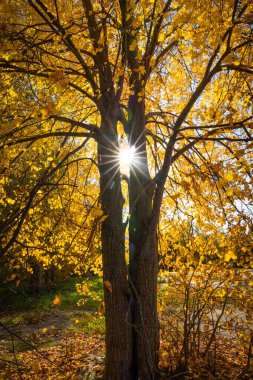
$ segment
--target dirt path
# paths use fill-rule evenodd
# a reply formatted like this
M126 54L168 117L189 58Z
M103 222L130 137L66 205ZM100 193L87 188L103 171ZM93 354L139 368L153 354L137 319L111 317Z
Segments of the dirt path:
M64 333L67 333L71 329L77 329L71 317L73 317L74 310L70 311L64 312L60 311L47 313L43 316L43 319L35 323L27 324L23 323L7 325L0 324L0 347L8 351L13 349L13 344L18 350L24 351L31 348L30 344L36 345L36 347L42 347L48 345L57 345L63 338Z

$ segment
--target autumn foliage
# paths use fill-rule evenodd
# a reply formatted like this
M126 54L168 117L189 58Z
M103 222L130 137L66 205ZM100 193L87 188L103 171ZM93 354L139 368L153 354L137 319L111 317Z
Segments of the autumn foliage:
M236 341L241 355L232 376L242 376L251 372L252 328L252 189L253 141L252 88L253 4L246 0L204 1L172 0L81 0L4 0L0 6L0 113L1 119L0 142L0 253L2 282L18 287L30 281L30 289L38 294L43 284L54 283L57 277L73 275L82 277L78 291L85 294L89 292L89 276L103 276L106 332L105 380L154 380L164 371L171 376L195 376L194 368L205 367L208 376L223 376L216 369L217 357L222 352L226 356L225 342L228 337ZM160 364L158 368L159 332L161 337ZM52 305L56 307L61 298L57 293Z

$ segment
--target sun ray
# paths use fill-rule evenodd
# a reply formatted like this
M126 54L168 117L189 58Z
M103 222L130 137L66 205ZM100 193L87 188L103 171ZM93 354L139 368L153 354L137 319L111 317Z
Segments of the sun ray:
M121 172L129 169L132 164L133 164L136 157L136 150L134 146L124 146L120 149L119 154L119 160Z

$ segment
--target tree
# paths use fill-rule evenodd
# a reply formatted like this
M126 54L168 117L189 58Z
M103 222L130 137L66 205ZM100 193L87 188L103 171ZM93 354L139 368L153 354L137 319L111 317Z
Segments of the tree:
M233 177L233 170L218 160L220 155L238 158L247 175L249 171L248 163L241 160L240 152L252 146L251 123L252 79L252 5L247 1L230 0L222 1L136 1L132 0L106 1L19 0L4 2L2 6L1 27L2 50L0 64L2 79L2 114L5 121L5 127L1 136L2 149L8 149L10 160L14 158L13 146L29 149L31 144L38 148L46 140L50 151L54 151L53 162L36 180L9 229L9 240L2 245L2 255L17 244L17 236L21 234L24 222L38 192L64 164L69 163L72 155L80 154L90 160L95 141L97 145L97 163L99 168L101 209L104 213L101 229L106 325L106 360L105 379L154 379L157 374L159 335L156 301L157 295L156 285L158 260L157 243L157 229L165 189L176 199L175 183L180 183L184 192L191 191L186 173L180 172L182 162L192 168L195 190L200 193L199 184L205 175L221 191L227 191L227 184ZM124 205L120 167L118 158L120 138L127 139L129 146L135 148L135 157L127 179L129 192L129 266L125 258L125 225L122 220ZM68 151L61 155L60 144L67 146ZM54 160L58 155L62 160L57 164ZM201 164L208 167L206 174Z

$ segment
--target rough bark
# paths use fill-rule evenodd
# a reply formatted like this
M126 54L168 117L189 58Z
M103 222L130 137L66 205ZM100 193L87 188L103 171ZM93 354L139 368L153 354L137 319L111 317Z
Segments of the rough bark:
M106 337L106 353L105 380L132 380L132 324L126 321L130 318L130 301L127 274L127 268L125 260L125 251L124 247L125 243L124 230L122 223L122 210L124 202L121 190L121 181L119 169L119 163L115 162L118 147L116 128L118 120L111 115L107 115L102 121L101 131L104 138L98 145L99 157L101 200L103 209L108 215L107 219L103 222L101 231L102 243L104 291L105 307Z
M155 380L158 361L159 335L157 312L157 253L156 228L151 233L152 235L148 249L144 249L144 245L147 235L147 231L152 209L152 201L155 185L152 181L149 174L148 168L146 148L145 125L145 110L143 102L138 102L138 98L133 96L129 105L131 111L130 130L130 134L129 138L130 144L135 146L137 150L135 163L133 165L130 175L129 195L130 197L130 214L131 212L129 227L130 253L129 278L134 295L133 318L134 331L133 332L133 352L134 374L133 379L148 380Z
M108 218L103 222L101 231L102 241L105 305L106 335L106 355L105 380L155 380L158 361L159 335L157 312L157 251L156 228L149 232L149 244L144 244L147 240L147 232L152 210L152 202L155 186L149 175L146 147L145 122L145 104L138 99L140 82L135 76L132 81L136 87L134 95L130 97L129 103L127 129L129 144L135 146L137 150L137 158L130 173L129 188L130 217L129 226L130 255L129 268L127 268L125 257L125 232L122 222L122 212L124 201L121 190L121 180L117 158L118 143L117 126L119 115L116 108L109 107L106 113L102 113L101 134L101 140L98 144L100 179L101 200L103 209L108 214Z

